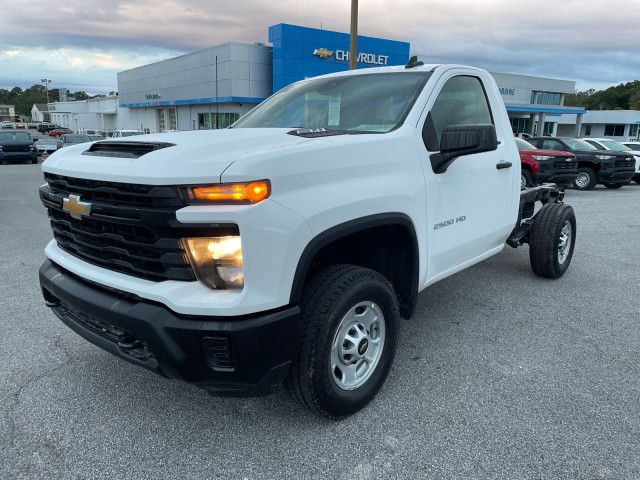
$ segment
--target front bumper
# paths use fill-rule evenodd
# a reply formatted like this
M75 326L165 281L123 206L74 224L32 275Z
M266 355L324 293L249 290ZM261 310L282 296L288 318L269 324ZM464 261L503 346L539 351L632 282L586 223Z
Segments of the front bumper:
M0 161L14 162L15 161L29 161L31 162L37 159L37 151L33 151L25 152L4 152L0 153Z
M300 319L299 306L290 306L282 309L237 317L181 316L158 303L147 301L126 293L104 288L87 282L47 259L40 269L40 282L47 305L70 328L87 340L123 359L167 377L194 384L213 394L231 396L263 395L273 392L282 382L287 374L299 341Z
M634 170L634 165L630 165L629 167L619 168L607 166L603 165L598 175L598 183L627 183L631 180L635 173Z
M551 183L561 186L567 186L571 184L577 175L577 169L574 170L557 172L552 170L538 173L534 175L534 180L536 184Z

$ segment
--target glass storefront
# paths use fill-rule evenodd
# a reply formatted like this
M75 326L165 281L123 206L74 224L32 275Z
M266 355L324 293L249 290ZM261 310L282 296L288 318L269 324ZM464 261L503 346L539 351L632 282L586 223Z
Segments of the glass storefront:
M226 128L239 119L240 117L239 113L221 112L216 114L215 112L198 113L198 129L202 130Z

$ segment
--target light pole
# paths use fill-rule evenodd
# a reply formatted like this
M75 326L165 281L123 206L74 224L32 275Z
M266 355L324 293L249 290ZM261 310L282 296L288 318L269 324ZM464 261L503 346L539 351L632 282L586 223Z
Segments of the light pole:
M351 0L351 13L350 36L349 66L349 70L355 70L357 62L357 34L358 12L358 0Z
M41 81L44 84L46 88L46 92L47 104L49 103L48 86L49 83L51 83L51 80L46 78L42 78Z

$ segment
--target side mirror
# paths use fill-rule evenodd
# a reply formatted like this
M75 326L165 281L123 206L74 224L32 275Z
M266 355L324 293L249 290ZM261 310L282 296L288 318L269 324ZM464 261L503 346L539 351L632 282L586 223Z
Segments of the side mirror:
M495 126L491 124L477 124L473 125L453 125L445 127L442 133L440 144L440 152L432 154L430 157L434 173L438 174L446 172L449 165L458 157L479 153L496 150L498 145Z

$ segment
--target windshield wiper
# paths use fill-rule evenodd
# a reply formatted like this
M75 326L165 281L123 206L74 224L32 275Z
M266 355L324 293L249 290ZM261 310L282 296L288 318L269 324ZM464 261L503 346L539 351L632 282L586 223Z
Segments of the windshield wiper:
M286 132L291 135L304 137L307 138L313 138L330 136L341 135L359 134L364 133L370 133L365 131L359 131L338 129L316 128L301 128L293 130Z

